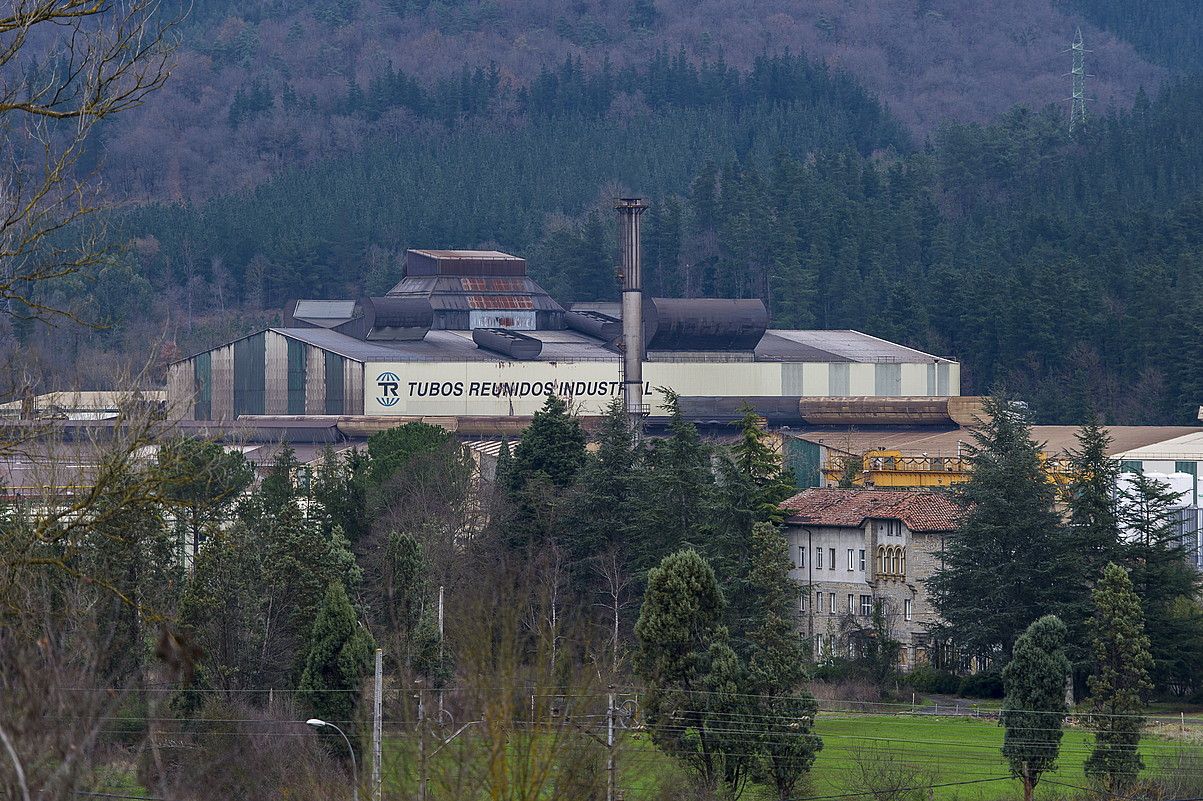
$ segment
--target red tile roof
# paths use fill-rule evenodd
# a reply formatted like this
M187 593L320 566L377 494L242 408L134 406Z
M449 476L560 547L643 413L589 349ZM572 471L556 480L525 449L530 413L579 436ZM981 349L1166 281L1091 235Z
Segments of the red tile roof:
M782 503L782 508L790 513L787 523L794 525L810 525L844 527L861 527L866 519L884 519L901 520L910 530L920 532L948 531L956 528L960 509L947 493L923 490L898 491L894 490L816 488L805 490Z

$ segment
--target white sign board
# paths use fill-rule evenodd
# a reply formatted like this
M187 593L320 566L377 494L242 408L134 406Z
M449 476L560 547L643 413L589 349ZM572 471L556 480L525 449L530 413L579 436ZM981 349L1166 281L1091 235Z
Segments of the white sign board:
M622 378L621 363L614 361L602 362L558 362L370 363L365 366L365 415L494 416L529 416L541 407L550 393L566 398L578 413L601 414L612 399L621 396ZM665 414L662 386L684 396L772 396L781 394L781 365L777 363L736 362L722 363L649 362L644 364L645 400L653 414Z

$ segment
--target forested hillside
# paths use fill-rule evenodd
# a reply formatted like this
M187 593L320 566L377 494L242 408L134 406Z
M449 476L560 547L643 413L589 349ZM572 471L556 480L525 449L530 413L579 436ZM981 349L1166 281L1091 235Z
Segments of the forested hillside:
M1133 44L1137 51L1148 60L1176 71L1195 73L1203 71L1203 10L1195 0L1131 0L1117 3L1112 0L1059 0L1061 7L1069 13L1079 13L1100 27Z
M121 197L192 200L252 186L282 169L356 151L377 137L406 138L429 133L424 115L402 101L364 108L359 101L384 82L403 85L405 95L422 87L455 101L466 73L489 72L507 101L496 106L491 123L511 122L522 113L515 95L545 69L555 69L570 57L592 72L609 63L617 78L628 67L645 65L656 50L748 69L757 57L792 50L856 77L911 129L924 136L946 120L985 121L1019 103L1038 108L1067 98L1069 57L1064 51L1080 23L1091 51L1089 93L1100 109L1129 106L1140 86L1154 92L1165 72L1142 59L1127 42L1091 23L1093 16L1055 0L1014 0L1008 3L979 3L960 0L571 0L502 3L495 0L340 0L333 2L263 0L169 1L165 12L188 13L180 27L181 47L173 79L151 104L112 128L95 150L111 187ZM618 80L612 101L620 114L641 108L648 99L631 81ZM454 102L440 109L441 119L456 109ZM1178 31L1182 18L1164 20Z

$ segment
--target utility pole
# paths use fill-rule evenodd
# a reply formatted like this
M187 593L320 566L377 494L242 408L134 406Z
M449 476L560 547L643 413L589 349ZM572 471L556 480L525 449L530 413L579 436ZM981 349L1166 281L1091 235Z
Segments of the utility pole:
M442 674L444 655L444 585L440 584L438 594L438 625L439 647L439 672L438 707L438 725L442 726L444 721L444 692Z
M374 801L382 801L382 694L383 684L382 677L383 651L378 648L375 652L375 660L373 724L373 758L372 779L373 795Z
M418 696L419 755L419 801L427 801L427 768L425 712L423 690L419 688Z
M607 801L615 801L616 781L615 736L615 693L611 684L608 695L607 732L607 749L608 753L607 764Z
M1070 49L1072 53L1072 87L1069 129L1071 133L1086 124L1086 109L1085 80L1087 76L1085 69L1085 53L1091 52L1085 49L1081 31L1079 26Z

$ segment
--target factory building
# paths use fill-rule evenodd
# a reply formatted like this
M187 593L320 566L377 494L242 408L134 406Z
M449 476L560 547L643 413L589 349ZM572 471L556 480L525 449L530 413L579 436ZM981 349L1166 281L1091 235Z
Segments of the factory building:
M745 398L768 411L791 408L794 419L803 398L904 397L957 397L961 391L958 363L854 331L770 330L766 308L760 300L650 298L628 288L622 311L563 307L527 275L524 259L494 251L411 250L406 254L402 280L383 297L354 300L299 300L288 303L282 324L186 358L170 366L168 396L172 413L180 419L223 422L248 417L361 416L371 418L512 418L532 415L552 393L569 399L579 414L595 415L624 393L624 342L642 344L642 412L653 417L666 413L665 389L677 393L696 418L716 409L734 410Z

